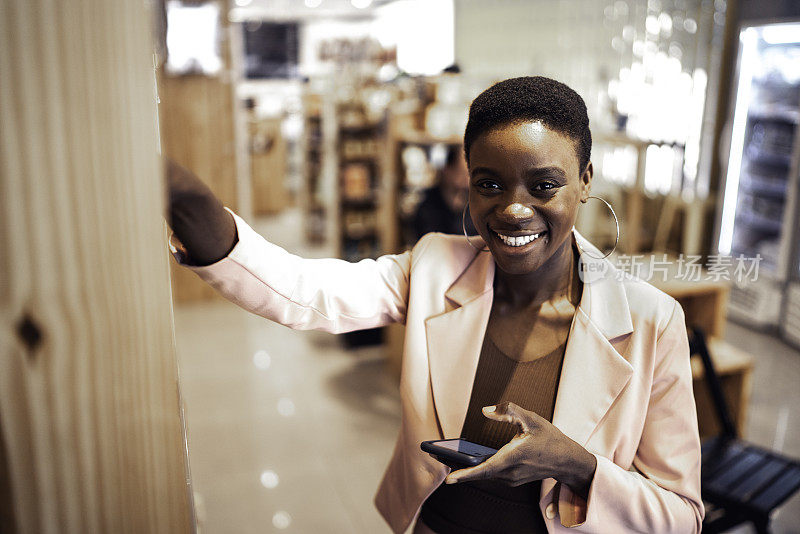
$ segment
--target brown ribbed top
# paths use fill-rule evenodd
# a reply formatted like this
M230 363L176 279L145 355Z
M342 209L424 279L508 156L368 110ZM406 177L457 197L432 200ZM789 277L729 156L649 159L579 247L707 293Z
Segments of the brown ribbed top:
M566 345L566 341L545 356L529 361L519 361L508 356L499 350L487 334L483 344L461 437L470 441L498 449L510 441L517 432L516 426L491 420L482 415L482 407L510 401L552 422L558 384ZM443 483L424 503L421 512L422 521L438 534L465 533L545 533L546 529L538 504L541 485L540 480L516 487L510 487L500 482L488 480L447 485Z

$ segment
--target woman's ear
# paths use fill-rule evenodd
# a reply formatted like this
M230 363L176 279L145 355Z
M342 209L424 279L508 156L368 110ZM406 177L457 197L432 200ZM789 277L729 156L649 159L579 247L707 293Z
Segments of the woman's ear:
M587 165L583 173L580 178L581 192L580 197L580 201L584 203L588 201L588 198L590 194L591 183L593 176L593 166L591 160Z

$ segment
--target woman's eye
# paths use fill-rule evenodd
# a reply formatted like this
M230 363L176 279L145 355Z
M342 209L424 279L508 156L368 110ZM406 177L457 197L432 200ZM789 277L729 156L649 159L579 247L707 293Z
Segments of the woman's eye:
M489 190L494 190L499 189L500 185L495 182L487 180L483 180L485 181L481 181L476 184L478 188Z
M535 186L535 189L540 190L548 191L557 187L557 184L555 184L551 182L541 182Z

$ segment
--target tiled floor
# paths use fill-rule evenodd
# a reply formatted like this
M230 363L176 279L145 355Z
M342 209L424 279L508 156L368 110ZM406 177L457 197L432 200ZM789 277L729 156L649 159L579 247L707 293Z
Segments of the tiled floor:
M372 505L372 499L392 450L399 423L399 402L394 379L387 373L380 348L346 351L334 336L316 332L297 332L252 315L227 302L177 307L175 315L182 390L186 407L191 466L201 534L289 532L306 533L375 533L390 532ZM747 435L753 441L800 457L800 412L794 409L800 401L800 352L768 336L756 334L736 324L729 324L726 337L757 356ZM259 221L253 227L273 241L302 256L325 256L329 251L323 248L311 249L302 243L298 213L291 211L279 217ZM800 533L800 496L784 505L774 520L775 533Z
M387 374L381 348L346 350L335 336L323 333L294 331L250 314L226 302L176 307L175 317L182 390L186 407L191 467L201 534L288 532L307 533L377 533L389 531L371 502L392 450L398 430L400 408L396 382ZM329 255L327 249L304 247L298 230L301 226L297 212L288 212L282 217L261 221L253 227L278 244L306 257Z
M372 503L373 494L393 446L399 421L399 402L394 385L386 374L379 349L346 352L332 335L296 332L252 316L225 304L177 310L176 315L183 392L186 404L191 467L202 533L260 533L278 531L288 522L288 531L301 533L342 532L382 532L386 530Z

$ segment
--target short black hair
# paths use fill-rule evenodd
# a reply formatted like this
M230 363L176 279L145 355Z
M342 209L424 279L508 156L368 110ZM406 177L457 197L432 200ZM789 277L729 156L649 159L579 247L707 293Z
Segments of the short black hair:
M476 97L470 106L468 122L464 133L464 153L468 164L471 144L482 134L497 127L514 123L533 121L540 121L549 128L569 137L574 141L581 175L586 168L590 159L592 141L587 110L584 100L573 89L562 83L552 79L540 76L512 78L496 83Z

